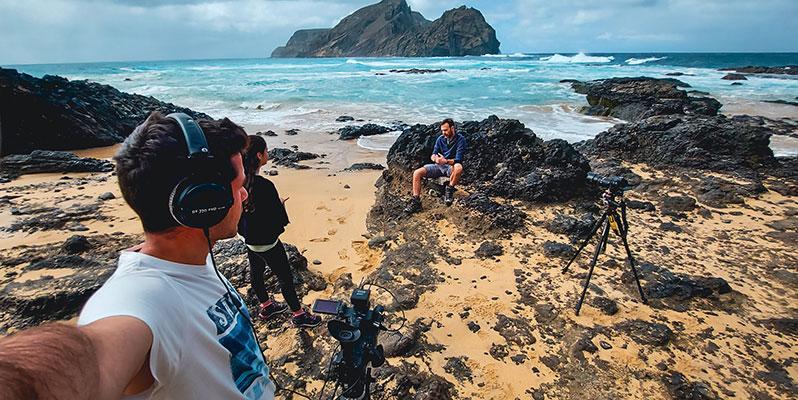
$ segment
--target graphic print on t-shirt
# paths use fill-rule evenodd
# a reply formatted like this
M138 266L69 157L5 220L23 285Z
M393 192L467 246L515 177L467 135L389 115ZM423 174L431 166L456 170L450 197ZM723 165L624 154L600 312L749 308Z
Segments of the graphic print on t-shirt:
M216 326L219 343L231 353L230 364L233 379L238 389L247 399L259 399L263 394L269 382L268 371L252 332L249 322L249 315L239 298L235 299L231 298L230 293L225 293L215 304L207 309L207 314Z

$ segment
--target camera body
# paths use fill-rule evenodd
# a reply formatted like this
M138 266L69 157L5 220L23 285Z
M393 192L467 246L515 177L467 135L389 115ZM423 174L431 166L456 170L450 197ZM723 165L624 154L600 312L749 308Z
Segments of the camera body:
M606 176L602 175L592 172L587 172L586 180L611 191L611 192L618 193L625 191L629 187L629 183L625 178L618 176Z
M368 393L369 385L371 379L369 366L378 367L384 363L385 359L382 346L377 344L377 336L380 330L387 330L382 324L384 320L384 307L379 305L370 310L370 290L359 288L355 288L350 297L351 307L340 301L319 299L315 301L312 308L314 312L336 316L327 325L329 332L340 344L341 350L334 355L331 364L330 374L340 385L344 390L340 398L357 399L365 398Z

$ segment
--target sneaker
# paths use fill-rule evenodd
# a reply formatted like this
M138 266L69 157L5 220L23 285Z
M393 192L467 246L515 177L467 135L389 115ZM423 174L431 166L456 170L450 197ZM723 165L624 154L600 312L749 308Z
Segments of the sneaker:
M303 310L301 314L292 317L292 322L295 327L314 327L319 325L322 323L322 319L320 316L314 315L310 313L305 310Z
M274 316L288 311L288 305L284 303L279 302L272 300L266 305L261 304L259 314L258 312L258 317L264 320L268 319Z
M445 187L444 198L444 202L446 206L451 206L453 203L454 191L455 193L456 188L452 186L448 185Z
M418 212L422 210L422 208L421 201L419 197L413 197L408 205L404 210L404 212L410 214Z

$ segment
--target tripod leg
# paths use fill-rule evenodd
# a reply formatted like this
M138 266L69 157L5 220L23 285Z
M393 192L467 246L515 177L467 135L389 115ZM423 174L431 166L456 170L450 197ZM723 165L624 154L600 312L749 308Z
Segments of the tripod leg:
M634 276L635 280L641 299L644 304L647 304L647 300L642 289L642 288L637 271L634 258L630 250L627 239L628 231L628 225L624 224L624 225L621 229L621 235L622 240L627 256L630 266Z
M576 307L576 315L578 316L588 288L590 280L597 262L598 257L603 246L607 241L610 229L610 225L608 221L604 227L604 229L600 240L596 247L594 254L589 267L589 271L587 276L582 293Z
M598 230L604 221L607 217L607 212L605 212L596 223L592 229L590 234L584 240L577 251L572 257L564 268L563 267L562 273L566 273L570 266L573 262L587 245L592 238Z

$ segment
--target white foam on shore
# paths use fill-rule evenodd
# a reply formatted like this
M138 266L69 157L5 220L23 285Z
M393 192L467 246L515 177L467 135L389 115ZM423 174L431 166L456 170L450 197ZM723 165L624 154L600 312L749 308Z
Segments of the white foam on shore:
M540 60L546 63L558 63L562 64L581 63L608 63L614 60L614 56L591 56L580 52L578 54L571 56L566 56L558 54L555 54L551 56L542 57Z
M362 148L369 150L380 151L388 151L395 141L401 135L402 131L393 131L383 134L359 137L357 141L357 145Z
M624 61L628 64L631 65L639 65L647 63L662 60L668 58L666 57L650 57L648 58L644 58L640 59L636 58L630 58Z

